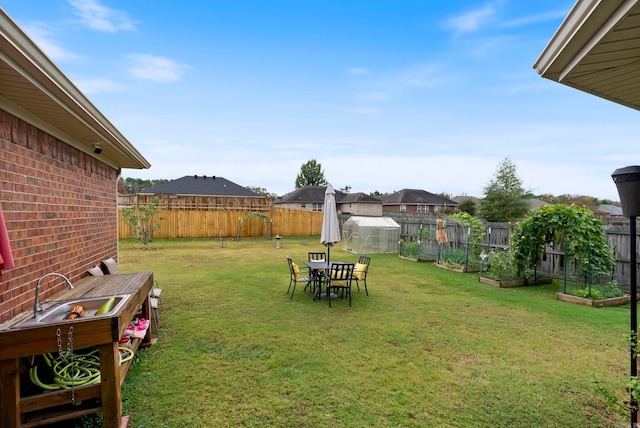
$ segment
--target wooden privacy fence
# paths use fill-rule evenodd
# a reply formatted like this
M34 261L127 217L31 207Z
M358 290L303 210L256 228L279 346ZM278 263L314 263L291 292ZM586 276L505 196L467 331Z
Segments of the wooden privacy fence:
M216 210L160 210L156 218L162 218L159 229L152 234L154 238L191 238L236 237L240 220L250 213L246 212ZM270 212L261 212L271 219L271 234L283 236L309 236L321 234L323 213L282 208L276 208ZM256 216L242 222L240 237L268 237L270 231L264 217ZM132 237L129 225L122 219L122 213L120 209L118 226L119 230L118 234L121 239Z
M162 218L160 229L152 234L154 238L236 238L240 222L249 212L217 210L161 210L157 215ZM261 212L271 219L271 236L316 236L321 234L323 213L285 208L276 208L269 212ZM604 225L605 234L617 260L613 276L623 286L629 283L630 264L629 247L629 227L628 220L605 220ZM384 212L385 216L392 217L401 227L401 235L403 239L410 240L422 225L423 230L429 230L423 245L433 240L434 252L438 249L435 241L436 216L432 215L411 213L390 213ZM492 230L484 238L481 247L486 251L508 249L510 235L513 225L508 223L486 223L487 231ZM541 272L555 276L560 275L565 263L565 255L561 249L550 249L538 266ZM243 221L239 237L269 237L268 223L259 215ZM467 230L454 221L446 220L446 228L449 248L467 248ZM129 226L123 220L120 212L119 219L119 238L131 238ZM339 215L341 225L349 215ZM427 237L432 234L433 238Z
M622 289L628 289L630 282L630 248L629 225L628 219L603 219L605 236L616 259L616 264L609 278L617 280ZM425 214L412 213L384 212L385 216L392 217L401 227L401 237L409 242L421 228L428 231L422 234L425 238L421 244L421 254L426 257L434 258L439 248L435 238L436 222L436 216ZM514 225L509 223L484 223L488 233L479 246L485 251L509 249L510 237ZM566 256L562 248L549 248L544 257L540 258L537 268L539 273L558 278L563 278L566 273ZM455 221L446 219L447 247L452 248L466 249L467 242L467 230ZM636 251L640 255L640 240L636 238Z

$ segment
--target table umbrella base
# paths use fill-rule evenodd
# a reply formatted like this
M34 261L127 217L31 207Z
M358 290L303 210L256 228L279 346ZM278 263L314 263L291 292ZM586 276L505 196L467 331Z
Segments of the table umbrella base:
M316 297L316 298L325 299L327 298L327 293L322 293L318 296L317 294ZM337 294L331 293L329 294L329 298L333 299L339 297Z

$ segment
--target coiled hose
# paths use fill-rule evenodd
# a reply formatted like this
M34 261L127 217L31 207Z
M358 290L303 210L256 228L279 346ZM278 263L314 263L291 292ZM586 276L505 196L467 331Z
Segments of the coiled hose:
M96 348L87 353L80 354L76 353L65 353L54 358L50 353L42 354L45 364L52 370L53 378L53 383L45 383L40 380L38 376L36 360L36 356L32 356L29 372L30 379L32 383L41 388L47 390L53 390L64 389L100 383L100 369L99 350ZM123 347L119 347L120 359L120 364L133 358L133 353L130 349Z

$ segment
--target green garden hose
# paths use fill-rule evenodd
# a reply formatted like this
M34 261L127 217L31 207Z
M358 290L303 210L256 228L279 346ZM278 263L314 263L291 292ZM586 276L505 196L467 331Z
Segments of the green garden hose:
M36 360L36 356L32 356L29 372L30 378L33 384L45 390L50 390L67 389L82 386L100 383L101 379L100 374L100 363L98 350L97 348L87 353L83 354L59 355L55 359L51 353L42 354L45 364L51 369L53 376L53 383L43 383L38 376ZM120 364L133 358L133 353L130 349L123 347L119 347L120 360Z

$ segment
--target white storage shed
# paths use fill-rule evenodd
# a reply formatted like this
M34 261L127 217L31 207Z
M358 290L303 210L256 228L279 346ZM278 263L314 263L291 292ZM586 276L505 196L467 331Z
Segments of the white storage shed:
M400 226L394 219L387 217L376 217L352 216L346 220L342 227L343 238L342 239L342 250L352 252L358 254L384 253L397 253L399 244L400 234Z

